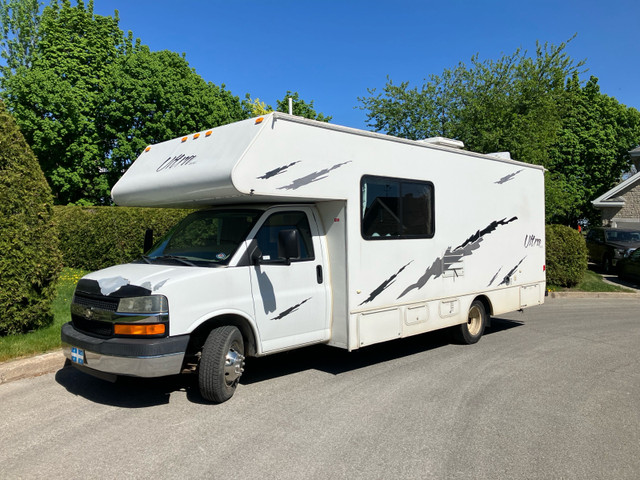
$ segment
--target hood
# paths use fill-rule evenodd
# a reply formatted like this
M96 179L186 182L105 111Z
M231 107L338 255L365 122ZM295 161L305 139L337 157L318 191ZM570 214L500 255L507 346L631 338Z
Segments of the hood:
M609 241L611 242L607 242L611 247L621 249L629 250L629 249L633 250L639 248L640 246L640 242L635 241L625 242L613 241Z
M211 274L215 271L221 271L225 268L218 268L183 266L144 264L131 263L118 265L87 274L78 283L77 290L85 293L108 296L112 296L117 298L133 296L142 296L152 294L163 294L167 288L186 279L192 279Z

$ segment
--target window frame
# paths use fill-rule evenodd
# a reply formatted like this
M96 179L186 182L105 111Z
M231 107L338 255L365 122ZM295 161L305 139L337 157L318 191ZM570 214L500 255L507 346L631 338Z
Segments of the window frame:
M435 187L432 181L385 176L373 175L362 175L360 182L360 202L359 209L361 237L365 240L395 240L418 239L429 239L434 237L436 232L435 205ZM397 183L398 187L398 197L391 197L399 199L399 205L398 209L400 214L399 223L399 227L403 222L403 216L402 200L403 184L408 184L424 186L428 187L430 198L429 207L431 215L430 224L428 227L429 233L423 234L403 234L392 236L374 236L365 234L363 221L365 212L364 201L364 187L367 182L372 180Z

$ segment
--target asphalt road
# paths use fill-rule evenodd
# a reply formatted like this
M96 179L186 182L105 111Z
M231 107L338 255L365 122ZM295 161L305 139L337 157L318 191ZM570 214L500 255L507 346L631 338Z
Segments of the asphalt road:
M476 346L452 345L443 331L397 341L350 353L328 347L314 347L251 361L234 398L222 405L207 405L199 396L193 379L186 376L152 380L128 380L112 384L86 376L69 367L49 375L0 385L0 478L83 478L329 479L340 478L599 479L640 479L640 299L610 299L551 299L544 305L498 318Z

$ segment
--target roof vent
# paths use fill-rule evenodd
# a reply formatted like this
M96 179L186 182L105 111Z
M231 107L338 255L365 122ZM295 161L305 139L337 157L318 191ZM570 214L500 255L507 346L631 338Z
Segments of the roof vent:
M445 147L460 149L464 148L464 143L458 140L441 137L432 137L424 139L418 141L426 143L432 144Z

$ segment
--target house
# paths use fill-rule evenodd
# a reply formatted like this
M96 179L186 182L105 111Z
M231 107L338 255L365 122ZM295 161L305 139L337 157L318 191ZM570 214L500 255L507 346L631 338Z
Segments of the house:
M624 181L591 202L601 213L603 226L608 226L616 228L627 228L640 229L640 146L629 152L637 173Z

